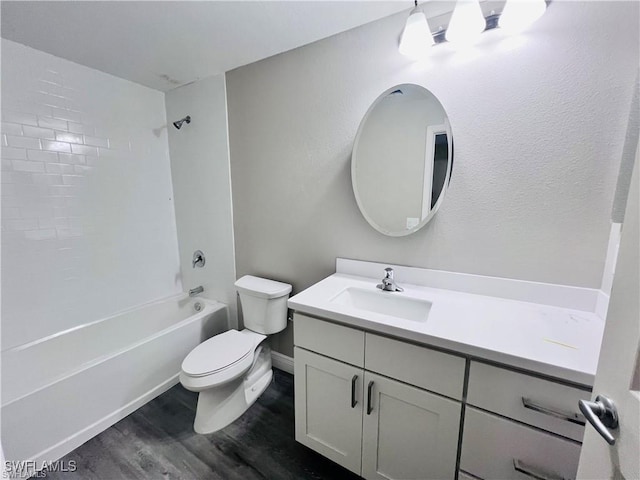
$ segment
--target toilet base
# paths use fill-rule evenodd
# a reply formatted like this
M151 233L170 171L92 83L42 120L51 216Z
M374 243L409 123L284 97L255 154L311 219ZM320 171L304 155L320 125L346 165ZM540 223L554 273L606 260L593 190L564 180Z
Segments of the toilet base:
M194 428L195 432L201 434L213 433L229 425L243 414L257 399L266 389L272 381L273 375L270 351L269 347L263 346L254 364L246 374L225 384L214 387L210 389L200 391L198 399Z

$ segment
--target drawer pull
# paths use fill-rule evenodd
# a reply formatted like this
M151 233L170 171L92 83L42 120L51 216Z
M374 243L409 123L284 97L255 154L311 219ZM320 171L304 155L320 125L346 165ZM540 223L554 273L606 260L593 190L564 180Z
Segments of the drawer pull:
M358 376L359 375L355 375L352 377L351 384L351 408L355 408L357 404L356 395L356 384Z
M372 402L372 392L374 384L374 381L370 381L368 385L367 392L367 412L366 410L367 415L370 415L373 409Z
M569 480L561 476L554 473L545 472L539 469L530 466L524 463L517 459L513 459L513 466L514 470L530 477L537 480Z
M579 413L567 412L536 404L528 398L522 397L522 402L524 407L531 410L550 416L576 424L583 426L586 424L585 419L583 415Z

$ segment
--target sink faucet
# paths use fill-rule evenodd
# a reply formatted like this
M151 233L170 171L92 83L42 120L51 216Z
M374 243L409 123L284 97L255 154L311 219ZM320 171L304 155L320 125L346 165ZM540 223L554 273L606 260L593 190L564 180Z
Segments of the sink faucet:
M385 270L385 276L382 280L382 283L377 285L377 289L378 288L384 291L397 292L402 292L403 288L399 287L395 282L393 276L394 272L392 268L388 267Z

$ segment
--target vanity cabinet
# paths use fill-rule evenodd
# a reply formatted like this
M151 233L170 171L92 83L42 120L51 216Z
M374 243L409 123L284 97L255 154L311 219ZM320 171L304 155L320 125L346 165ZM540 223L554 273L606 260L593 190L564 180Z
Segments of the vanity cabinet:
M577 408L579 399L590 399L589 391L530 375L471 360L461 452L460 469L479 478L489 479L498 478L506 480L534 479L555 480L575 478L577 470L585 421Z
M367 479L459 479L550 480L575 479L585 422L577 407L579 399L590 399L590 389L534 374L480 361L473 357L454 354L295 313L294 319L295 391L296 440Z
M460 403L373 373L365 372L366 403L364 407L362 458L362 476L367 479L419 479L430 478L437 479L452 478L456 468L456 455L461 408Z
M295 436L297 441L350 470L359 474L361 470L363 399L364 374L362 369L296 347L294 352L295 358L294 370L295 376Z
M455 476L462 405L460 401L463 389L465 362L462 358L297 314L294 321L295 391L296 440L367 479L400 479L451 478ZM441 368L453 378L442 381L442 375L434 375ZM426 360L431 367L426 369L416 362ZM446 393L459 398L447 398Z

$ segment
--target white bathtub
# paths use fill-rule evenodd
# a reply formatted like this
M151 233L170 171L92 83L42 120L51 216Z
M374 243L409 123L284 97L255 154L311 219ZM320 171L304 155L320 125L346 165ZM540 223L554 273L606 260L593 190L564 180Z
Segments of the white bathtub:
M182 360L193 348L204 340L228 328L228 312L225 304L200 298L191 299L184 294L139 307L102 320L4 351L1 355L2 377L1 404L2 442L7 460L55 461L177 383ZM195 306L198 301L203 308L197 313Z

